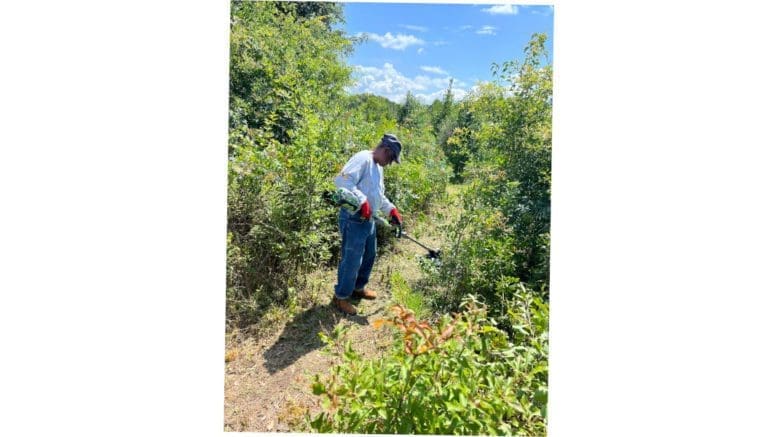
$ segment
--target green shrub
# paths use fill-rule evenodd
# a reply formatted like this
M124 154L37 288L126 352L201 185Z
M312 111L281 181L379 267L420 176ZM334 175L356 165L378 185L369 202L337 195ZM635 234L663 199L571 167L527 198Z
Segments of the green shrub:
M442 145L443 150L449 162L451 163L454 176L453 178L454 182L461 182L463 178L464 169L472 154L474 141L473 136L473 132L468 128L455 127L452 131L450 135Z
M483 84L460 103L456 126L442 145L453 168L455 180L463 179L472 183L473 188L464 194L467 210L480 209L487 211L499 210L509 235L485 235L496 244L508 243L513 245L509 254L494 255L486 252L489 242L478 243L477 233L462 231L462 235L451 235L452 241L465 241L454 248L454 260L448 263L449 271L456 275L458 284L454 289L458 294L472 292L486 296L491 293L476 290L481 284L469 280L468 272L478 270L484 263L511 277L516 277L536 289L547 288L549 276L549 260L551 180L552 65L542 65L542 58L548 56L544 46L546 37L542 34L534 34L526 47L524 60L493 64L494 75L507 87L502 89L500 82ZM483 226L483 217L474 213L463 220ZM511 259L509 269L503 257ZM482 255L486 258L479 261L476 255ZM487 184L481 183L484 179L489 179ZM495 277L487 272L484 276Z
M518 307L509 314L514 317L515 330L525 334L515 343L487 317L485 307L470 296L462 305L463 312L453 317L445 316L435 325L416 320L414 314L401 307L393 307L395 316L391 319L376 321L375 326L389 325L399 331L393 349L388 355L376 360L364 360L346 343L342 349L343 363L335 367L328 376L315 376L312 388L314 393L321 396L325 411L308 420L310 428L319 433L341 432L350 433L476 435L544 435L546 428L547 380L547 305L541 300L529 300L529 313ZM322 334L322 338L331 346L335 342Z
M547 286L549 277L549 253L551 194L551 127L552 105L552 65L542 65L543 58L547 59L547 52L544 46L546 38L545 34L534 34L524 50L525 56L522 62L508 61L501 66L501 78L507 81L511 94L499 108L495 118L501 129L491 131L493 136L486 142L499 145L493 148L493 153L498 155L506 174L507 183L502 187L500 198L495 203L508 218L517 242L517 249L514 258L517 268L516 276L537 288Z
M495 171L486 172L483 179L474 181L461 190L458 203L451 208L459 213L447 224L442 227L446 243L442 248L443 255L438 267L425 269L428 281L436 291L430 300L438 310L445 311L456 307L464 296L470 294L479 296L491 305L497 302L496 295L496 285L503 277L514 276L515 268L513 257L516 246L515 239L505 217L500 210L490 205L486 197L495 195L492 191L504 174Z

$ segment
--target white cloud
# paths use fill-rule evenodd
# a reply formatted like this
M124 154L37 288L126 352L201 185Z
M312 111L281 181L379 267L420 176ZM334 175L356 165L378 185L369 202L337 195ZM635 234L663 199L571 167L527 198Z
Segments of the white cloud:
M485 25L475 32L478 34L487 35L496 35L495 31L497 28L493 26L487 25Z
M353 66L353 75L356 83L348 91L352 93L368 93L383 96L397 103L403 102L408 91L412 92L419 100L427 104L433 102L435 98L442 98L449 84L450 76L431 77L424 75L420 75L410 78L397 71L391 63L385 63L382 68L358 65ZM452 89L455 99L460 99L466 94L466 90L459 88L465 84L454 79L454 85L459 86Z
M426 43L424 41L412 35L398 34L395 36L389 32L382 36L374 33L367 33L368 38L379 43L383 47L398 50L403 50L409 46L414 45L422 45Z
M434 89L447 88L449 83L450 77L441 77L431 78L427 76L421 75L417 76L413 79L416 84L420 86L422 90Z
M419 93L414 95L419 101L425 104L430 104L434 102L434 100L443 100L446 92L447 92L447 87L432 93L426 94ZM467 95L468 91L464 89L460 88L452 88L451 90L453 97L454 101L459 101Z
M422 32L427 32L429 29L427 27L414 25L401 25L399 26L410 30L412 30Z
M481 11L486 12L493 15L514 15L518 14L518 7L514 5L504 4L502 5L496 5L486 9L481 9Z
M471 25L464 25L459 27L459 30L467 30L473 28L473 26Z
M418 48L417 53L420 54L424 52L424 50L421 46L421 48Z
M435 66L421 66L420 69L427 72L444 75L448 75L448 72L447 72L439 67Z
M424 86L403 75L396 70L393 65L389 63L385 63L382 68L371 67L358 65L353 67L353 74L356 80L356 84L350 89L351 92L360 93L365 92L386 97L393 101L398 102L403 98L408 91L414 92L423 91Z
M531 14L546 16L548 16L552 14L554 10L552 5L547 5L549 6L539 6L531 8Z

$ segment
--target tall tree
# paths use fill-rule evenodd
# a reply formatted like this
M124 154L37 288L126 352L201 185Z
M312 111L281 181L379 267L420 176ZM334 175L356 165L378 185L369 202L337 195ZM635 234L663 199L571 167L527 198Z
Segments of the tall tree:
M524 58L522 62L515 60L504 63L501 67L501 78L508 82L512 96L508 98L501 114L501 128L499 153L502 157L507 176L513 189L505 190L503 209L515 233L520 249L516 254L515 260L519 268L519 276L531 283L547 284L549 268L550 211L551 191L551 161L552 67L548 62L548 54L545 46L546 34L534 34L524 50Z
M409 128L419 128L425 121L422 111L422 104L413 95L409 90L406 95L405 101L400 108L397 116L397 120L399 124Z
M452 91L453 79L451 78L443 100L442 105L439 111L433 121L433 125L435 133L439 135L441 126L445 120L450 118L453 113L453 93Z

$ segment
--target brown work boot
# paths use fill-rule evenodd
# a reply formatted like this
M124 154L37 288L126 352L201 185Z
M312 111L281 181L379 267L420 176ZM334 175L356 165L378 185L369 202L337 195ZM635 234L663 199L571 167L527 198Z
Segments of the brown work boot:
M341 299L334 297L332 302L335 307L336 308L344 313L349 315L353 315L357 313L357 309L346 299Z
M377 295L375 291L367 289L363 289L361 290L354 290L352 293L351 297L357 299L365 299L372 300L376 299Z

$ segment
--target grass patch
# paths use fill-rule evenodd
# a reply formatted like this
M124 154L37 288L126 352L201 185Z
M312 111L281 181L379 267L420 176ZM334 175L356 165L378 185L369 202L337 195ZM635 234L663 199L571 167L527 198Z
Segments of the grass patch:
M426 305L423 297L420 293L414 292L399 272L392 272L390 279L391 291L393 300L398 304L403 306L413 311L418 318L427 318L430 314L430 310Z

